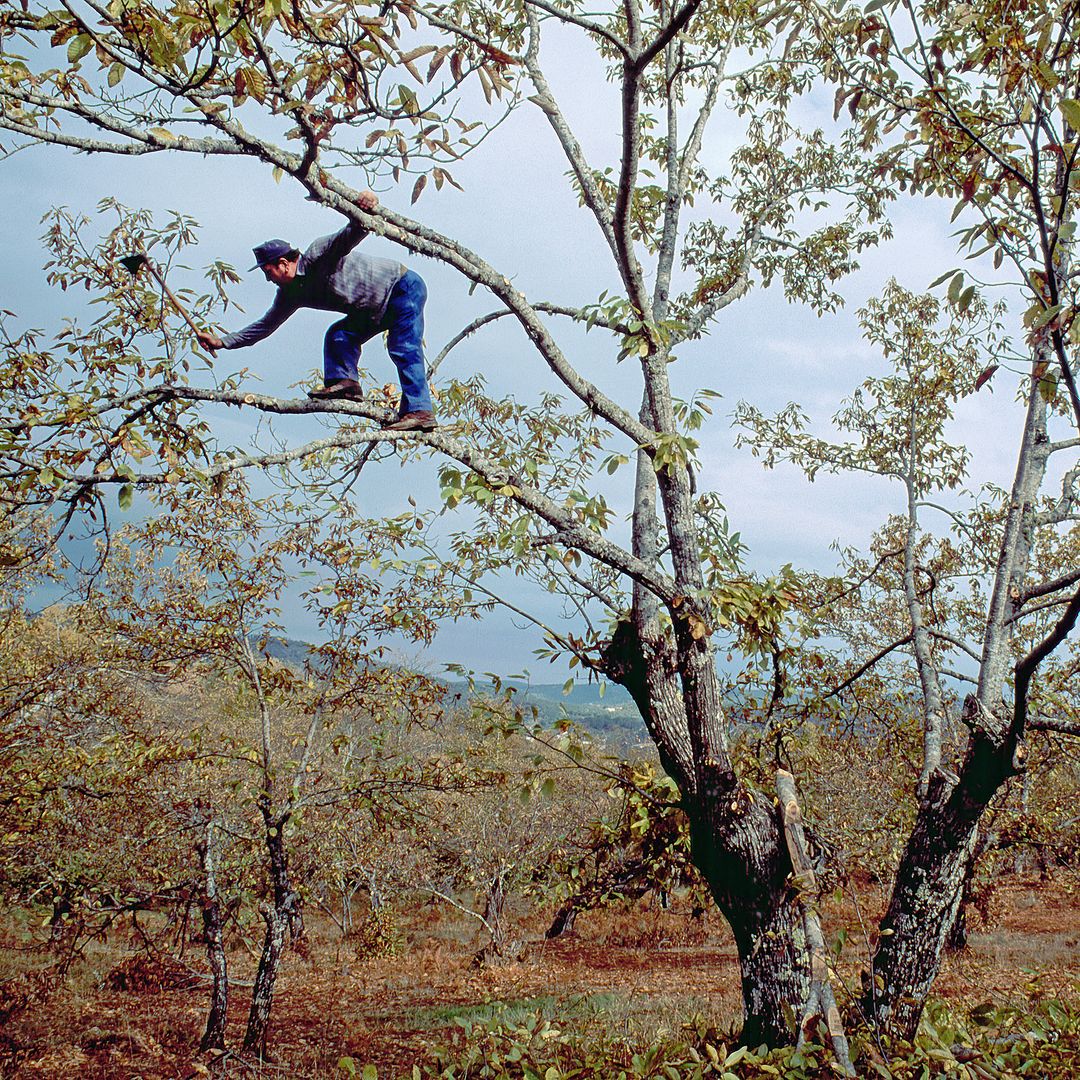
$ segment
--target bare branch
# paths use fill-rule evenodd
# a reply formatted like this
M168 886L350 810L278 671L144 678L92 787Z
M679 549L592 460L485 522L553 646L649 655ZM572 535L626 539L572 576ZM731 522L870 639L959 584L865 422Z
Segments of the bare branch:
M524 479L485 457L479 450L438 430L428 433L349 427L343 427L335 435L278 453L258 454L237 453L208 467L202 473L209 479L250 468L268 468L298 461L327 448L349 448L368 443L414 439L466 465L506 495L556 528L562 543L575 547L646 586L667 604L679 595L675 582L657 568L646 563L581 523L572 512L526 483ZM383 422L394 416L388 410L357 401L316 402L305 399L286 400L241 391L213 390L180 386L157 386L144 392L157 398L164 394L178 399L232 405L280 415L328 412ZM69 476L67 491L83 491L104 485L131 483L146 486L157 486L169 482L169 472L135 474L134 478L116 472L106 471Z
M1032 678L1042 660L1053 652L1065 639L1074 627L1080 614L1080 588L1074 594L1058 621L1048 634L1024 657L1015 665L1014 692L1014 727L1017 733L1022 733L1026 722L1028 690Z
M1027 726L1029 730L1043 731L1080 737L1080 721L1043 717L1038 717L1029 721Z
M428 371L429 378L433 375L446 357L453 349L481 328L499 319L515 315L510 309L505 308L477 318L455 336L438 354L429 366ZM586 321L589 317L583 309L543 302L537 302L532 305L534 310L548 314L562 315L577 321ZM594 318L592 323L618 333L627 334L630 330L623 324L616 321Z
M891 653L911 642L912 635L908 634L904 637L893 642L880 650L864 663L850 676L824 696L826 700L841 693L879 662Z
M1071 586L1080 580L1080 568L1059 577L1025 589L1020 598L1021 605L1033 599L1045 596Z

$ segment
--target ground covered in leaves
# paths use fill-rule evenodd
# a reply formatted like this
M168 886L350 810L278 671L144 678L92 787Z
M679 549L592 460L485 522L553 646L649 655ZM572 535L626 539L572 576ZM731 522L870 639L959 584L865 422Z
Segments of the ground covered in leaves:
M188 949L186 964L134 947L142 938L126 932L90 948L85 961L42 1000L18 1007L19 969L35 970L13 926L6 928L2 942L8 1019L0 1036L0 1077L146 1080L210 1075L316 1077L363 1076L411 1076L415 1064L425 1077L440 1074L449 1060L472 1062L454 1075L497 1076L506 1047L534 1038L551 1053L504 1063L509 1075L523 1075L542 1058L541 1077L611 1075L710 1075L710 1057L718 1046L728 1060L740 1002L735 948L719 919L695 920L687 913L642 906L628 912L594 912L581 917L575 934L545 943L540 921L527 925L533 940L522 962L478 971L469 961L479 942L470 926L445 909L427 906L401 915L399 954L364 959L353 941L334 939L331 927L311 918L310 948L287 956L275 999L268 1062L260 1068L232 1057L223 1063L196 1053L209 995L195 946ZM1043 1015L1042 1028L1053 1027L1057 1000L1080 1001L1080 895L1066 883L1020 880L997 889L985 922L975 921L969 950L949 959L935 990L945 1012L987 1024L1004 1008L1017 1017ZM871 925L879 898L868 894L857 907L846 898L825 914L831 932L845 927L839 970L853 984L867 949L859 914ZM234 980L228 1032L230 1046L241 1042L253 968L251 956L239 949L230 958ZM1017 1042L1033 1036L1022 1031L993 1041L1011 1050L1005 1063L966 1066L971 1076L1013 1076ZM590 1042L592 1058L572 1072L558 1052L573 1032ZM870 1050L859 1070L870 1075L914 1075ZM957 1072L947 1061L955 1033L932 1031L931 1042L941 1042L940 1072ZM714 1075L775 1075L772 1065L760 1073L719 1062ZM680 1048L650 1059L645 1050L667 1042ZM1053 1076L1054 1065L1025 1068L1024 1075ZM819 1075L812 1064L784 1075ZM1059 1036L1043 1031L1048 1044Z

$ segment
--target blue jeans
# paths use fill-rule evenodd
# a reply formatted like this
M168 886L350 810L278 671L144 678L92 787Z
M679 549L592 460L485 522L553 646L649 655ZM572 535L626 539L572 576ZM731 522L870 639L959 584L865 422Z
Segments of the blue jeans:
M422 278L409 269L392 289L383 318L376 322L369 313L359 312L350 314L330 326L324 339L324 378L327 384L343 379L356 379L362 344L379 333L387 332L387 350L397 369L401 388L400 412L431 411L432 407L423 352L424 308L428 290Z

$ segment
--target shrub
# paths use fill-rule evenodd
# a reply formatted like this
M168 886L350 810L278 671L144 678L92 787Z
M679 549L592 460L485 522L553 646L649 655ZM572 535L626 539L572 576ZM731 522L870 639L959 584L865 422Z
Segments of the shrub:
M402 938L395 914L391 908L384 906L369 912L367 916L349 933L357 959L368 959L398 956L402 947Z

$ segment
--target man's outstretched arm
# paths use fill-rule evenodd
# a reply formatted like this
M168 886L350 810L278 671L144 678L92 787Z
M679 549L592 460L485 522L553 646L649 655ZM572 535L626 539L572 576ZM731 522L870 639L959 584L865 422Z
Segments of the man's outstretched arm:
M268 311L259 319L238 331L228 334L221 338L209 331L199 332L196 336L203 348L222 349L235 349L252 345L270 335L296 311L296 305L288 300L279 292Z

